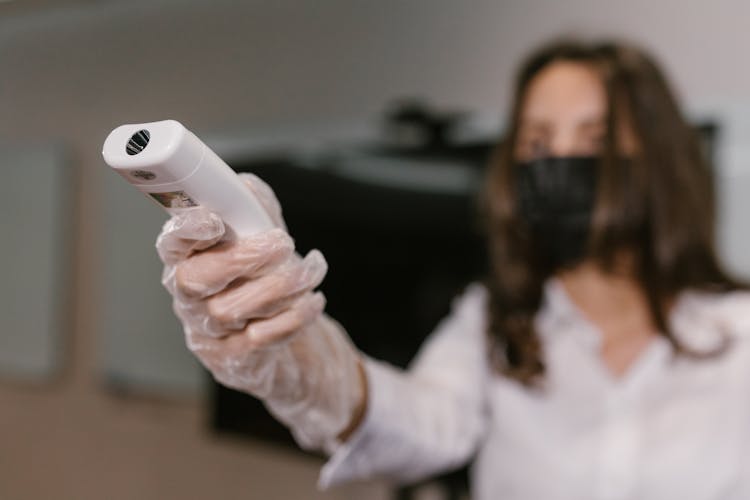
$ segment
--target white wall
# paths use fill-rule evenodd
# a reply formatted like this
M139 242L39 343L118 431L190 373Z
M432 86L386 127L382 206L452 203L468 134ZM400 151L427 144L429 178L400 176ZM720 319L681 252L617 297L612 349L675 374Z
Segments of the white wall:
M59 10L49 9L0 17L0 137L5 141L60 140L69 145L76 164L75 232L72 330L67 368L53 384L31 387L9 380L0 382L0 497L151 498L204 498L216 490L238 498L311 498L318 461L263 448L213 440L204 435L200 399L114 398L102 388L101 358L111 352L104 343L112 291L124 283L112 281L112 250L128 243L136 259L131 280L159 299L157 265L149 249L159 221L139 197L120 184L101 163L99 151L106 133L116 124L173 117L183 121L200 134L253 138L258 131L324 123L360 126L369 122L393 96L421 95L444 107L473 109L491 118L503 111L512 69L520 56L539 41L558 33L623 34L652 48L674 78L687 108L695 115L717 115L727 123L722 169L734 190L723 206L731 225L722 231L722 242L735 267L748 272L748 240L738 203L745 191L734 189L747 179L750 138L750 67L744 63L743 48L750 44L746 28L750 5L743 2L619 1L566 0L471 1L427 0L399 1L331 0L201 1L94 1ZM170 350L163 360L168 387L184 382L189 394L199 384L195 367L166 322L154 348ZM320 498L376 498L384 492L375 484L329 494ZM149 373L147 365L135 371Z

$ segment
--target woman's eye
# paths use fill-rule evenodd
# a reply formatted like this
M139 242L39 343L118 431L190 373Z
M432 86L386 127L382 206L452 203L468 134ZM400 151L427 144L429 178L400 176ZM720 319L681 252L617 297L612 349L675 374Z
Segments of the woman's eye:
M542 138L536 137L528 137L520 139L518 151L525 157L534 158L542 156L548 152L548 149L546 143Z
M593 152L599 152L603 150L605 143L605 138L604 134L592 136L587 141L589 146Z
M528 150L530 154L533 158L538 158L543 157L548 155L549 149L545 141L541 139L534 139L529 142L529 146Z

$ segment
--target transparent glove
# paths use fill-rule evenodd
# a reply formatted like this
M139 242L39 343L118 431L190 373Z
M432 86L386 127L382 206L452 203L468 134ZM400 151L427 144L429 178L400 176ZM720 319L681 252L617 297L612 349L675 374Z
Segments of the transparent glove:
M279 204L270 188L255 176L247 176L246 181L279 227L236 241L223 241L224 225L217 216L201 208L192 209L172 218L166 222L157 240L157 250L164 264L162 282L173 298L173 309L183 325L187 345L220 384L257 396L277 418L290 427L299 444L306 448L321 448L331 451L342 434L361 417L365 396L364 376L359 355L341 326L324 314L325 300L322 294L314 291L327 272L327 265L321 253L314 249L303 258L295 253L293 241L285 231Z

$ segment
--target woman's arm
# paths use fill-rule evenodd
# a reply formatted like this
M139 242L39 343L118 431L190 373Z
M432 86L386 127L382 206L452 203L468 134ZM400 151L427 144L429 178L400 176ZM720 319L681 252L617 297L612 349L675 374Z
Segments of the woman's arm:
M484 289L474 284L454 305L451 313L428 339L408 371L404 371L374 360L366 359L364 365L367 382L367 401L361 424L338 447L321 474L320 485L325 487L356 479L384 477L401 482L409 482L463 465L471 458L485 429L485 390L487 370L484 330Z
M169 219L157 241L157 248L164 263L163 284L172 295L174 311L182 323L188 347L220 383L260 398L274 416L289 427L299 444L306 448L321 448L335 453L322 475L324 484L381 474L407 481L464 463L472 453L483 428L483 403L485 368L482 288L472 287L428 341L408 373L362 357L340 325L323 313L325 299L316 289L328 268L320 252L313 251L303 258L295 253L293 241L284 231L277 200L258 178L247 186L254 190L279 228L238 240L220 242L225 230L215 215L195 209Z

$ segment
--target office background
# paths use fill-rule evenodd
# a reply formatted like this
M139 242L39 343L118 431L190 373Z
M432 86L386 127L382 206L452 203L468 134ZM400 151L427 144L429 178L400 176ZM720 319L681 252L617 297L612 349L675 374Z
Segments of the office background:
M745 215L750 209L750 72L743 53L750 43L746 25L750 7L744 2L649 2L434 0L367 2L363 0L290 1L168 0L14 1L0 3L0 156L5 177L3 215L3 266L0 374L0 498L322 498L389 499L388 486L378 482L357 484L321 494L313 489L322 460L260 441L239 440L209 431L210 411L204 374L186 351L162 288L152 243L165 216L109 171L99 156L104 137L116 124L174 118L181 120L227 158L239 162L273 151L293 151L302 158L335 145L369 144L382 138L380 118L396 97L420 97L438 109L467 111L464 134L484 138L500 131L514 65L530 48L556 34L621 35L651 49L669 71L691 120L712 120L721 127L717 151L721 222L718 238L724 261L741 275L750 276L750 232Z

